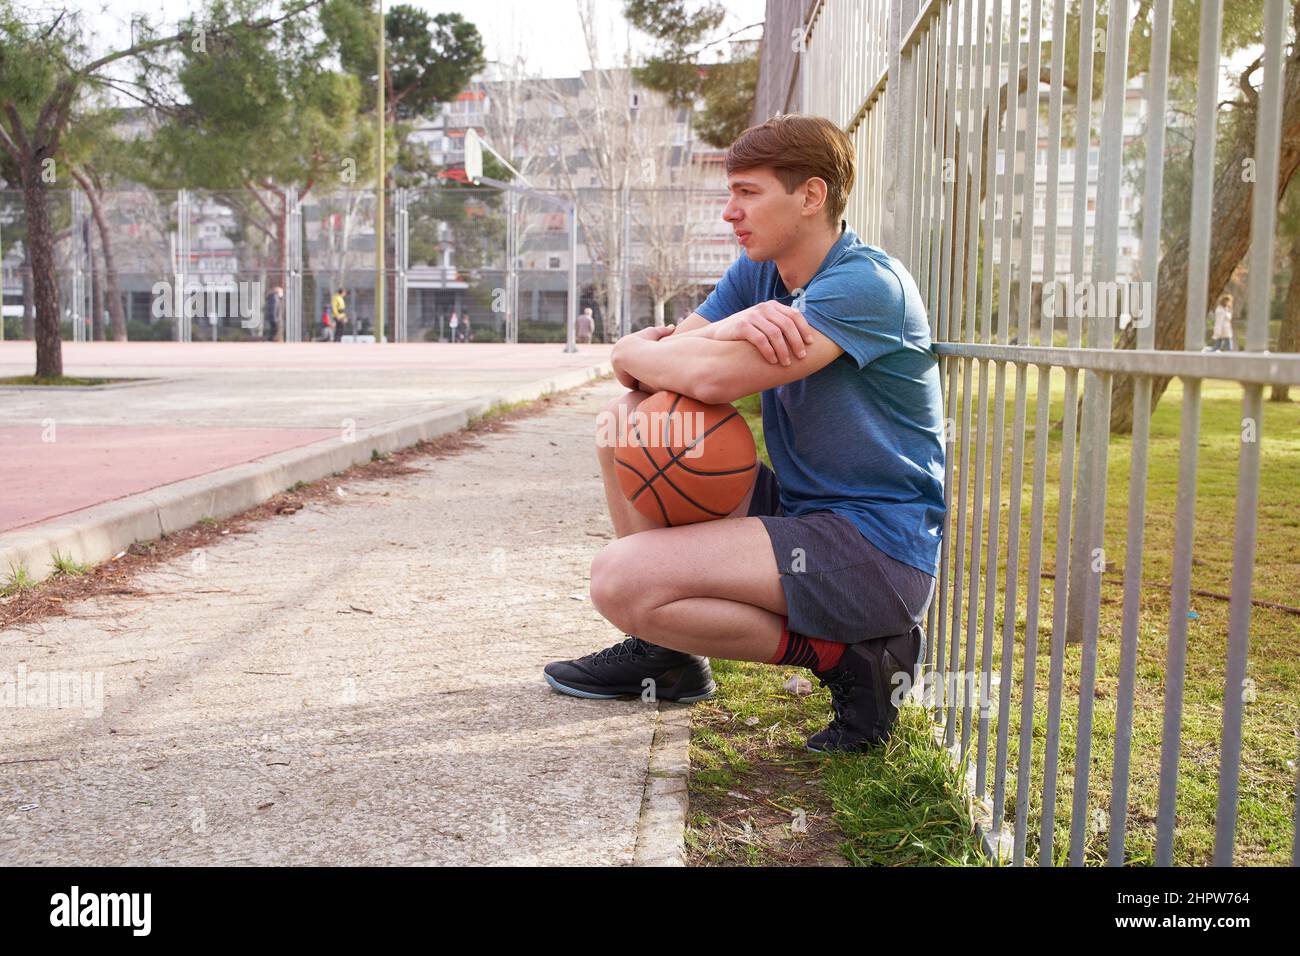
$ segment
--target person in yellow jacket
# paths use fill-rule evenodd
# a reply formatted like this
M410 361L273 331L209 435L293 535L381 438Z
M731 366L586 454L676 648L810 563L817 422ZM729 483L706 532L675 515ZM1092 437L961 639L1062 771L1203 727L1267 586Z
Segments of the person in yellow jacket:
M345 324L347 323L345 290L339 287L331 298L331 307L334 331L333 341L341 341Z

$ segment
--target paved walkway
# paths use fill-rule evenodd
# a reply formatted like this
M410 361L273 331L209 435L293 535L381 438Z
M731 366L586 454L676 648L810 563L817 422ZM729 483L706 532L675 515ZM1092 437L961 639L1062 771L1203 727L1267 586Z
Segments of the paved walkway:
M52 672L102 683L102 710L89 694L84 709L0 706L0 858L11 864L279 863L284 864L628 863L647 836L642 804L658 712L651 703L582 701L554 694L540 676L544 662L605 645L621 636L594 611L587 596L590 560L611 534L591 442L594 415L620 388L609 380L571 392L546 413L481 438L481 446L442 460L420 460L418 474L356 485L334 506L312 505L155 569L137 583L144 596L106 596L69 608L70 616L0 633L0 682L24 672L38 686ZM669 814L670 830L680 839L681 821Z
M141 343L64 343L64 374L87 377L150 378L147 383L91 390L0 388L0 533L27 527L87 507L355 431L430 412L473 398L607 363L610 346L580 346L576 353L564 353L562 344L523 345L427 343L397 345L145 342ZM36 364L32 342L0 342L0 377L31 374Z

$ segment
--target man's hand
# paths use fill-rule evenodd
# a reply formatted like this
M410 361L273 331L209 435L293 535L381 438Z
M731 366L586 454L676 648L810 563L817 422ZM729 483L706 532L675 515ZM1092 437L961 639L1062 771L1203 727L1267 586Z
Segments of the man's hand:
M806 355L806 346L813 342L812 329L801 312L795 308L769 300L713 323L706 329L697 330L699 334L718 340L749 341L770 364L791 365L791 356L803 359Z
M619 343L616 343L611 353L611 363L617 380L625 387L631 390L640 390L640 384L637 379L630 375L620 364ZM648 341L657 341L670 335L675 331L676 326L672 325L664 326L651 326L618 340L622 342L631 339L644 339Z

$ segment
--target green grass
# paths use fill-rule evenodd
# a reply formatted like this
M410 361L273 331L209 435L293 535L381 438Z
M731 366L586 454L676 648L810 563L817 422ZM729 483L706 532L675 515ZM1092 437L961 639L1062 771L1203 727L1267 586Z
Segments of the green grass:
M67 576L83 576L88 570L88 565L75 561L70 555L64 556L56 551L52 556L52 560L56 574Z
M14 385L64 387L82 387L135 381L138 379L120 378L89 378L68 376L50 377L39 377L34 375L20 376L0 377L0 385Z
M502 416L514 410L535 404L539 400L537 399L506 402L493 402L487 410L480 414L468 417L467 427L472 428L480 424Z
M958 776L943 752L928 743L923 710L906 707L890 745L870 754L831 759L813 774L844 837L843 853L852 863L979 863ZM1240 864L1285 865L1291 853L1297 729L1300 724L1300 660L1295 653L1300 617L1275 609L1253 608L1250 625L1249 688L1245 706L1235 860ZM1175 864L1204 865L1211 862L1215 829L1229 603L1192 595L1183 707ZM1113 435L1108 446L1105 551L1111 565L1102 592L1087 807L1103 813L1085 839L1085 862L1099 865L1106 857L1115 732L1131 446L1130 436ZM1300 603L1300 509L1300 403L1265 403L1253 597L1293 607ZM1210 381L1203 385L1192 588L1230 594L1242 407L1240 385ZM1142 591L1126 845L1127 863L1153 862L1170 604L1168 590L1151 585ZM1176 380L1163 397L1151 422L1142 578L1150 585L1170 582L1172 563L1182 392ZM1023 681L1026 586L1035 450L1036 372L1030 372L1026 389L1025 473L1018 504L1021 514L1019 577L1015 591L1006 819L1014 819ZM1041 580L1026 852L1031 861L1039 855L1054 579ZM1052 859L1066 863L1072 805L1082 645L1067 644L1063 658L1063 696ZM1005 577L1015 413L1015 369L1008 370L1000 503L1000 539L995 561L992 672L1001 669L1002 626L1007 607ZM761 664L720 664L720 668L753 671L751 682L720 681L718 706L730 710L757 706L751 697L780 692L781 671ZM1043 571L1053 573L1062 432L1056 427L1047 436ZM705 723L692 746L706 768L716 770L734 740ZM792 738L825 718L828 708L822 691L807 700L807 720L789 727ZM1063 415L1064 372L1057 370L1051 378L1049 422L1058 423ZM735 403L750 423L764 458L757 394ZM973 468L976 445L972 440L968 483L968 573L973 517ZM765 756L748 754L747 765L729 767L736 777L761 773ZM977 670L984 639L982 589L974 620ZM982 576L988 572L986 509L977 553ZM965 654L967 577L961 587L960 647ZM954 503L963 478L955 447ZM990 402L987 459L992 463L993 406ZM977 369L973 378L973 415L980 410ZM989 728L990 749L995 745L998 726L995 712ZM961 418L960 378L957 403L946 414ZM976 760L977 724L967 760Z
M4 584L0 586L0 597L9 597L31 588L34 584L30 574L25 566L20 565L16 567L11 564L9 574Z
M1245 704L1236 861L1245 865L1289 863L1295 778L1298 661L1294 652L1300 616L1257 607L1251 612L1249 673L1255 699ZM1183 708L1175 864L1204 865L1211 861L1216 815L1229 603L1193 594ZM1102 590L1087 809L1103 811L1085 839L1085 862L1102 863L1106 859L1119 673L1124 569L1132 440L1115 434L1108 444L1105 551L1109 569ZM1241 432L1241 387L1231 383L1207 382L1203 385L1192 588L1224 594L1231 590L1238 454ZM1295 502L1300 495L1300 405L1264 403L1258 541L1255 553L1254 598L1285 604L1299 604L1300 568L1293 557L1300 540ZM1170 604L1168 589L1152 586L1142 591L1125 860L1138 865L1153 862ZM1176 381L1164 396L1151 423L1143 568L1143 582L1167 584L1171 579L1182 393ZM1024 643L1037 373L1026 380L1025 483L1019 501L1022 529L1015 611L1012 695L1009 717L1011 781L1018 765L1019 714L1023 698ZM1048 681L1055 580L1041 580L1026 854L1038 858ZM1073 796L1082 644L1066 644L1063 660L1064 688L1053 846L1053 860L1066 863ZM999 549L996 557L993 672L1000 670L1005 601L1006 537L1010 506L1015 370L1008 377ZM1061 432L1050 430L1047 438L1043 571L1054 572ZM1064 372L1052 376L1050 421L1059 422L1063 412ZM982 572L987 572L987 513L979 554ZM983 648L982 598L975 632ZM960 466L953 478L954 495L962 487ZM1013 782L1006 815L1016 812ZM979 409L977 371L971 392ZM998 724L994 713L989 738L995 739ZM960 418L960 403L947 414Z
M926 710L918 706L903 706L895 729L885 745L862 755L837 755L828 762L822 775L822 786L831 798L837 823L846 835L843 852L854 865L891 866L939 865L962 866L988 865L976 840L970 806L961 789L961 770L931 738Z
M780 862L794 834L766 829L743 832L727 822L733 807L744 808L733 794L753 795L756 789L769 804L813 813L820 806L830 815L837 855L853 865L982 865L969 804L960 788L960 775L946 754L932 742L924 710L915 706L904 707L889 743L866 754L826 756L806 751L805 738L825 726L831 715L829 693L813 680L814 694L803 698L790 693L781 686L790 675L811 676L802 668L778 668L758 663L716 660L717 699L694 707L690 783L693 807L704 806L705 812L696 812L687 832L688 846L707 863L754 864ZM735 403L750 425L761 457L770 466L762 433L758 394Z

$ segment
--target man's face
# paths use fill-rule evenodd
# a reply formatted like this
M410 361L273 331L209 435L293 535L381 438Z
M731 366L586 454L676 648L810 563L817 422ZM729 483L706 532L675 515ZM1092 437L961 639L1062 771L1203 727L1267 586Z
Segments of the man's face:
M738 171L728 175L729 200L723 212L723 219L729 223L751 260L760 261L775 258L795 244L802 229L811 224L809 217L801 215L807 187L802 185L789 194L770 166Z

